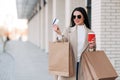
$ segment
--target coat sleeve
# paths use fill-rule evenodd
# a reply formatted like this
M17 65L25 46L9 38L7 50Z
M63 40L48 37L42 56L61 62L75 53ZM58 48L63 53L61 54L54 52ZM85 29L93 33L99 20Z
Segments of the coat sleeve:
M66 41L68 41L69 37L69 31L70 33L69 28L67 28L63 30L65 31L62 32L62 35L57 35L57 39L56 37L57 41L63 41L61 40Z

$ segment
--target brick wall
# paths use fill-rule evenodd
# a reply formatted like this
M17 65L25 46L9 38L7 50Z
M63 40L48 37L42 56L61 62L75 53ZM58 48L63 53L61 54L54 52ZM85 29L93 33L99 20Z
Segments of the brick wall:
M102 0L99 0L95 1L97 0L92 0L92 13L91 18L92 16L92 22L91 20L92 24L92 30L95 32L96 36L97 49L101 49L101 2L100 1Z
M112 63L119 75L120 75L120 0L97 0L99 1L93 0L92 3L92 19L93 17L92 22L92 29L96 32L97 40L97 48L100 49L105 50L106 53ZM120 80L120 76L119 78L116 79L119 80Z
M120 76L120 0L102 0L101 3L102 4L101 7L101 29L102 27L101 32L102 32L101 35L101 39L102 37L101 42L102 42L101 45L102 45L101 48L105 50L108 56L113 63L115 68ZM120 78L116 79L119 80L120 80Z

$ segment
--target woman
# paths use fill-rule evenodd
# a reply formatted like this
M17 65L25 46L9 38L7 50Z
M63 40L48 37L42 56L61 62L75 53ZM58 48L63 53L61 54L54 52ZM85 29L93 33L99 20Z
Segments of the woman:
M88 50L85 48L95 48L96 44L95 42L95 38L91 40L93 41L89 42L88 41L88 33L89 33L93 32L92 33L94 32L90 30L90 26L88 21L88 17L84 8L80 7L78 7L74 9L71 16L71 26L67 29L66 29L65 33L61 33L61 32L58 25L53 25L53 28L55 32L59 35L58 38L59 39L63 38L69 40L71 45L72 45L73 50L75 58L75 68L76 72L74 76L70 77L65 77L57 75L55 80L83 80L79 78L81 77L77 75L81 74L80 73L80 60L81 54L82 54L84 50ZM89 43L89 47L88 45Z

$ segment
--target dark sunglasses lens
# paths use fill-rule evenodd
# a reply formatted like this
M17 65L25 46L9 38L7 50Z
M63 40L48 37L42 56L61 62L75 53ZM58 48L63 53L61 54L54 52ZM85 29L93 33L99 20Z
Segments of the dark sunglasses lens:
M81 19L81 15L75 15L77 16L73 15L73 19L75 19L77 17L79 19Z
M78 15L77 18L80 19L81 17L81 15Z

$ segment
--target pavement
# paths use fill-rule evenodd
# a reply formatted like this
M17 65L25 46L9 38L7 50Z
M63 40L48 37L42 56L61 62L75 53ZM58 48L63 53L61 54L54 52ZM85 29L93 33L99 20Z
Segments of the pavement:
M15 60L14 59L10 54L6 53L1 53L0 56L0 80L15 80Z
M15 41L11 41L7 42L5 49L5 53L2 52L2 50L0 50L0 80L53 80L53 77L50 73L49 75L48 68L48 57L47 53L46 53L40 49L40 48L29 42Z

